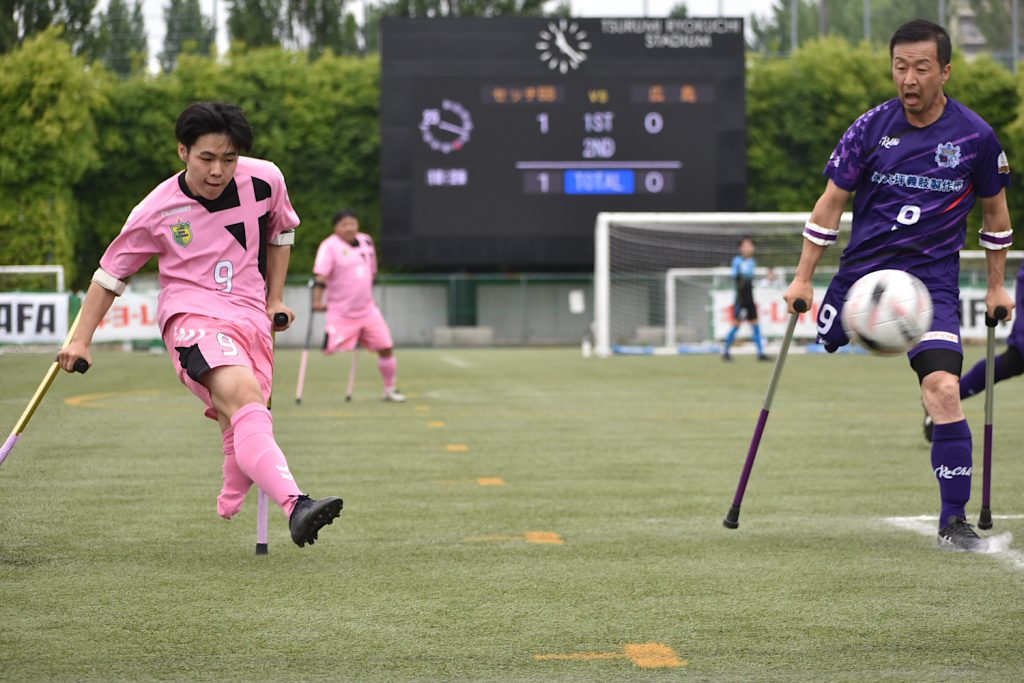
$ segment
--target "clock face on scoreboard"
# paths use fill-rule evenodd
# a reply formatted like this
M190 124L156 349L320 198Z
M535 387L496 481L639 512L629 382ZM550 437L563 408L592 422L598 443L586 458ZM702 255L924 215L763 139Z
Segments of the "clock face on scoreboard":
M428 269L527 270L584 269L593 264L593 228L598 211L742 211L745 207L745 138L743 20L730 18L624 19L513 18L505 19L385 20L382 24L381 142L381 254L384 264Z

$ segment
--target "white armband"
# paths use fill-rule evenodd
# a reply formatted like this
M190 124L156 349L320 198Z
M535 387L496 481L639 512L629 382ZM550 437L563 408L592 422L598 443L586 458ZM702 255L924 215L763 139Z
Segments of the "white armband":
M122 295L126 287L126 283L109 274L100 267L94 273L92 277L92 281L118 296Z
M979 237L980 246L986 249L993 250L997 250L1008 249L1012 244L1012 239L1013 229L999 232L988 232L984 230L980 230Z
M830 247L836 243L838 235L838 229L831 229L820 226L808 220L805 224L803 235L806 239L817 245L825 247Z
M288 230L280 233L270 240L269 244L277 246L292 246L294 243L294 230Z

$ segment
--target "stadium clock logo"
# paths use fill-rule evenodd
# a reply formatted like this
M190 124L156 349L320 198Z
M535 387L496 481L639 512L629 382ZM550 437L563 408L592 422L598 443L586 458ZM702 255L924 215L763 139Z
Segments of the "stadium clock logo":
M562 19L557 22L550 22L539 34L541 40L534 45L540 53L539 57L541 61L546 63L550 70L556 70L565 75L570 69L575 70L587 59L587 51L591 49L592 45L587 39L587 33L580 28L578 24L567 19Z
M424 108L419 126L423 141L435 151L439 151L445 154L460 150L469 142L473 124L470 112L461 103L448 99L444 99L440 108Z

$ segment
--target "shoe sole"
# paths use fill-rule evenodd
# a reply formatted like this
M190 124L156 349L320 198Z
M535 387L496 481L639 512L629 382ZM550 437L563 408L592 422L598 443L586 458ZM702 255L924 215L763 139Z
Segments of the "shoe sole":
M300 547L304 547L306 543L313 545L317 539L319 530L326 525L332 524L334 519L338 518L343 508L343 501L339 498L335 498L324 501L316 501L323 502L320 508L311 514L307 525L307 529L303 538L295 543Z
M986 539L982 539L982 545L975 548L965 548L956 546L951 540L940 536L937 540L937 545L938 549L949 552L959 552L986 553L988 550L988 542Z

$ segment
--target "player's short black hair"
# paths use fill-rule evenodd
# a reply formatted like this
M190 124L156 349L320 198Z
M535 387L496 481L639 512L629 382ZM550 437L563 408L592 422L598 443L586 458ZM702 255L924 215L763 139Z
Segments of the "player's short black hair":
M903 24L897 28L890 41L890 57L892 57L894 47L899 44L927 41L934 41L937 46L937 55L940 67L944 67L951 62L952 49L950 36L943 27L933 22L922 19L916 19Z
M752 244L756 246L756 241L752 235L746 234L748 235L742 235L739 239L737 243L737 247L741 245L746 241L750 241Z
M332 222L332 226L337 225L338 222L347 217L351 217L358 220L358 216L354 210L346 207L338 211L334 216Z
M226 135L240 154L248 153L252 148L254 137L253 130L240 106L219 102L198 102L189 106L179 115L175 130L176 138L186 149L190 149L202 135L222 133Z

